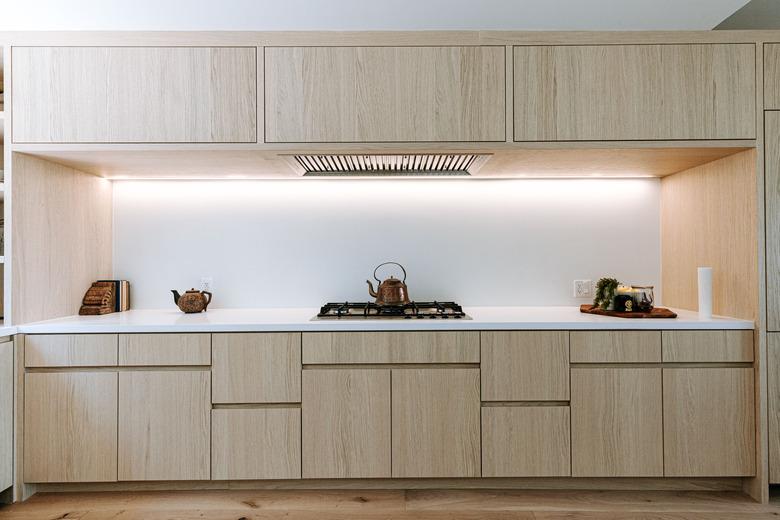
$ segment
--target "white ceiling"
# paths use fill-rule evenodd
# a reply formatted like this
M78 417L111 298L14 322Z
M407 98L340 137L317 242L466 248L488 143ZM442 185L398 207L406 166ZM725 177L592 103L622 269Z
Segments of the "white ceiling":
M453 29L492 30L710 30L745 4L748 0L383 0L46 0L3 0L0 30L449 30Z

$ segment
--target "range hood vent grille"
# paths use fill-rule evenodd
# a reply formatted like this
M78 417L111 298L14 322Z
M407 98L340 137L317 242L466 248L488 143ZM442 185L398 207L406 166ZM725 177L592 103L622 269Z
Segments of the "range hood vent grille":
M293 155L291 163L303 176L332 177L357 176L367 177L398 176L469 176L476 172L489 158L490 154L458 154L401 154L389 155L367 154L319 154Z

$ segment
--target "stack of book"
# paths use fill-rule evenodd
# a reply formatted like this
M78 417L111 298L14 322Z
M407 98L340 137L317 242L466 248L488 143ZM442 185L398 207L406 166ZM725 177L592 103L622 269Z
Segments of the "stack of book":
M101 280L93 283L86 293L82 301L82 305L79 311L79 315L100 315L128 310L130 306L129 289L129 282L125 280Z

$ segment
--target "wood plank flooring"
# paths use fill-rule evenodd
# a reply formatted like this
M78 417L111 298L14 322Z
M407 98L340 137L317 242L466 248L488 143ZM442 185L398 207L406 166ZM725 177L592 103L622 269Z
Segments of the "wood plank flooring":
M371 491L312 491L288 490L258 491L213 491L66 493L44 493L35 495L26 502L0 508L0 519L17 520L47 519L120 520L166 520L170 519L259 520L293 519L310 520L362 519L369 520L402 519L440 520L511 519L515 520L630 519L676 520L681 519L734 520L777 519L780 515L780 501L764 505L755 503L747 496L734 492L601 491L488 491L484 490L456 491L407 490Z

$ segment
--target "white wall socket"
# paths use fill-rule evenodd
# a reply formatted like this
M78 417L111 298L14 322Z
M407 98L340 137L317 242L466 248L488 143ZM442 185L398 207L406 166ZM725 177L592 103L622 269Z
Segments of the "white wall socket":
M573 287L573 296L576 298L589 298L593 297L593 284L591 280L575 280Z
M206 291L210 292L212 291L213 283L213 278L211 277L202 277L200 281L200 290L202 291Z

